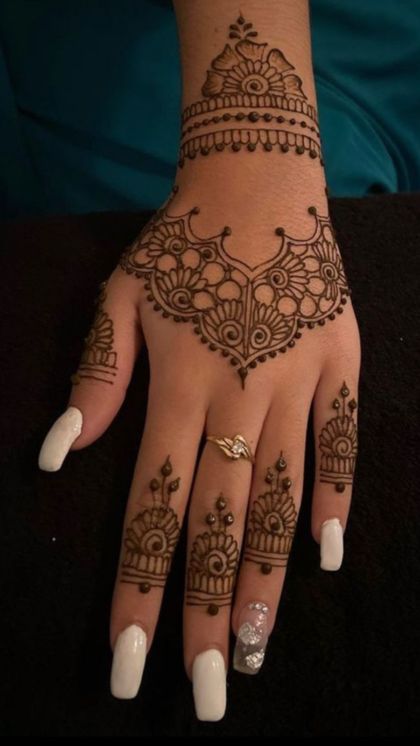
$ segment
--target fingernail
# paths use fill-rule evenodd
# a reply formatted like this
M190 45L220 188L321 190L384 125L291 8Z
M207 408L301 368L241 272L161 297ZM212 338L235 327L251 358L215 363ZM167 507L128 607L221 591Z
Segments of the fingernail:
M193 685L193 693L197 718L202 721L218 721L224 716L226 707L226 673L224 659L219 650L214 649L210 649L196 656L193 665L192 673Z
M340 569L343 558L343 531L339 519L335 518L326 521L322 524L321 529L320 551L321 556L320 566L322 570L333 571Z
M111 692L114 697L121 699L131 699L135 697L139 691L145 663L147 646L147 637L143 629L136 625L131 625L118 635L114 651L111 675Z
M71 446L76 439L81 433L83 421L82 413L75 407L69 407L54 423L45 438L40 451L38 460L39 468L46 471L53 472L60 469Z
M239 629L234 652L233 664L234 670L244 673L253 675L259 672L263 662L268 639L267 625L268 619L268 606L261 602L251 602L244 607L239 618Z

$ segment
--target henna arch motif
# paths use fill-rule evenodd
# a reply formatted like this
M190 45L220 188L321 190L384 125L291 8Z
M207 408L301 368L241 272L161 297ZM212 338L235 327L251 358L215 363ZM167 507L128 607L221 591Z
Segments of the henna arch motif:
M355 411L357 407L357 401L353 398L347 401L350 395L350 390L344 380L339 393L340 399L336 397L332 403L332 407L335 411L335 416L328 421L319 434L319 445L321 453L320 468L320 482L335 484L335 490L340 493L344 492L347 485L352 485L356 462L358 443L358 436L355 418Z
M288 467L282 453L275 465L267 470L265 481L269 486L266 492L258 496L252 504L245 544L244 559L259 565L261 572L266 575L270 574L275 567L286 567L297 524L297 512L291 492L292 480L283 474Z
M237 370L243 384L250 370L261 363L294 346L305 327L311 329L342 312L349 292L339 252L328 217L319 216L314 208L308 208L315 221L313 236L298 239L289 237L280 227L275 231L279 238L279 248L275 257L253 268L228 254L224 245L225 237L232 232L227 226L220 234L206 238L195 234L192 224L198 208L177 216L170 215L165 204L152 218L135 241L122 256L120 264L123 270L145 280L148 301L152 303L155 310L177 322L192 322L197 337L213 351L219 351Z
M149 487L153 501L152 506L144 508L132 519L127 528L124 543L124 554L121 571L121 582L135 584L141 593L149 593L152 588L163 588L171 565L172 559L180 534L180 527L176 511L170 505L171 499L179 489L180 478L172 478L173 467L168 456L161 468L158 477L151 480Z
M100 284L100 292L96 302L96 312L92 327L84 341L84 348L77 372L71 375L71 381L73 385L78 385L83 378L89 378L113 385L118 370L117 363L117 353L114 347L114 327L113 320L103 308L106 298L107 280Z

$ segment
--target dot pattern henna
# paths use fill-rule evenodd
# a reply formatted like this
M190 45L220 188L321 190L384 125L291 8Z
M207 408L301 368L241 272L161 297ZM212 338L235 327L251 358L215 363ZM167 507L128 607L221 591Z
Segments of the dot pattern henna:
M172 478L173 469L169 455L161 468L159 476L151 480L149 487L153 501L152 506L141 510L131 522L127 528L124 543L124 554L121 571L121 582L136 584L141 593L147 593L154 587L164 587L166 579L170 569L172 557L180 535L180 527L176 513L170 505L171 497L179 490L180 478Z
M186 601L187 605L205 606L208 614L212 616L217 615L221 607L230 605L233 592L239 558L239 545L227 529L234 523L234 518L231 512L227 512L227 501L221 494L215 504L215 512L208 513L205 520L208 527L207 531L197 536L192 546L189 562L187 577L187 590Z
M337 398L333 400L332 407L336 413L326 424L319 435L319 445L321 453L320 468L320 481L334 484L337 492L341 493L345 491L346 485L352 484L356 462L358 441L357 428L355 420L355 411L357 407L357 401L353 398L347 401L351 392L344 381Z
M269 152L274 150L279 153L294 152L298 155L308 154L310 158L322 160L317 114L315 108L307 103L301 79L295 74L293 66L279 49L251 40L259 34L241 15L230 27L229 38L236 41L226 44L223 50L212 62L202 89L203 99L188 106L183 112L179 166L183 166L186 159L194 159L198 153L205 156L212 151L222 151L227 149L233 152L247 151L252 152L259 148Z
M84 340L85 344L78 370L71 378L72 384L76 385L84 378L90 378L111 384L118 371L117 364L117 352L113 349L114 341L114 326L111 317L102 309L106 299L106 293L107 281L100 284L100 292L96 301L97 308L93 324L88 336Z
M259 564L262 574L269 575L274 567L286 567L297 524L297 514L293 498L290 491L292 484L290 478L284 475L287 465L282 453L274 466L268 469L265 481L269 486L269 490L258 496L252 506L247 532L244 554L244 560Z
M275 232L279 237L279 248L275 257L253 268L228 254L224 245L225 238L232 231L225 227L219 235L206 238L195 235L191 221L199 210L194 208L184 215L171 216L164 206L156 214L121 258L120 265L127 273L144 279L147 298L155 310L177 322L191 322L201 342L228 359L238 372L243 384L250 369L295 345L305 327L311 329L342 312L349 291L337 244L328 218L319 216L314 208L308 208L316 221L313 236L294 240L278 227Z

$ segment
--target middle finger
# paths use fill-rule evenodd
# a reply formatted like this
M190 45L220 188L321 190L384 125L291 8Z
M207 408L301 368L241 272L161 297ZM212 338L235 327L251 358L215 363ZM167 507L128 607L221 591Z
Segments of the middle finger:
M194 697L197 717L202 720L219 720L224 714L226 702L226 668L230 623L231 601L234 588L242 541L252 474L252 463L244 458L232 460L213 442L207 441L199 466L193 490L189 514L188 555L184 617L184 653L187 672L192 675ZM265 415L265 411L255 411L255 403L241 401L237 406L231 405L228 412L210 408L207 425L207 434L233 439L238 434L244 437L253 451L257 444Z

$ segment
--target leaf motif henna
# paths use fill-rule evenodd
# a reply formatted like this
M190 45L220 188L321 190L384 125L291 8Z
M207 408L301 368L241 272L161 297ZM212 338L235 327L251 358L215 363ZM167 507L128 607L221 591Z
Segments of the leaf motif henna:
M73 385L79 384L82 378L92 378L113 385L113 379L117 374L117 353L114 349L114 326L111 317L103 309L106 298L107 281L100 284L100 293L96 301L97 308L93 324L85 340L85 346L77 372L70 377Z
M268 469L265 482L269 485L268 491L258 496L252 505L247 532L244 554L244 560L259 564L262 574L271 574L273 567L286 567L292 544L297 522L297 514L293 498L290 491L292 482L288 476L281 476L287 467L287 463L281 454L274 467Z
M227 502L221 494L215 503L216 513L207 513L206 522L209 530L197 536L194 541L190 555L187 578L187 592L186 601L187 605L206 606L208 615L217 615L221 607L230 605L233 592L239 558L239 547L237 542L228 531L228 527L233 524L234 518L231 512L226 512Z
M300 239L291 238L280 228L276 229L280 244L276 257L255 267L251 267L227 253L223 242L230 231L227 227L218 235L207 238L198 236L193 230L192 221L198 207L181 216L171 216L165 207L161 208L144 228L137 240L126 251L119 262L123 270L145 280L148 301L152 303L154 309L178 322L188 321L194 325L194 331L212 351L218 351L236 367L243 384L250 369L295 345L305 327L311 329L317 324L323 325L327 318L334 319L336 313L341 313L349 292L340 255L328 217L319 216L314 208L308 208L316 221L312 237Z
M121 582L136 584L141 593L147 593L154 587L163 588L170 569L173 554L179 538L180 530L177 514L170 505L170 501L174 493L179 489L180 478L172 478L172 466L169 455L160 470L159 476L151 480L149 487L152 494L153 502L152 506L141 510L131 522L127 528L124 543L125 552L122 563Z
M358 404L354 398L347 402L351 392L344 381L337 398L333 401L332 406L336 413L326 424L319 436L319 445L321 453L320 470L320 481L334 484L337 492L341 493L345 491L345 487L352 484L356 462L358 441L357 427L354 414Z
M212 151L221 151L228 149L233 152L244 150L252 153L259 147L270 153L273 149L280 153L286 153L293 149L298 156L307 152L311 159L319 158L322 164L317 114L315 108L307 103L301 80L294 72L294 67L279 49L250 39L258 35L250 23L239 24L239 18L235 24L231 24L229 38L235 40L234 44L227 43L221 53L213 59L202 89L204 99L187 106L183 113L179 167L183 166L186 158L193 159L199 154L206 156Z

